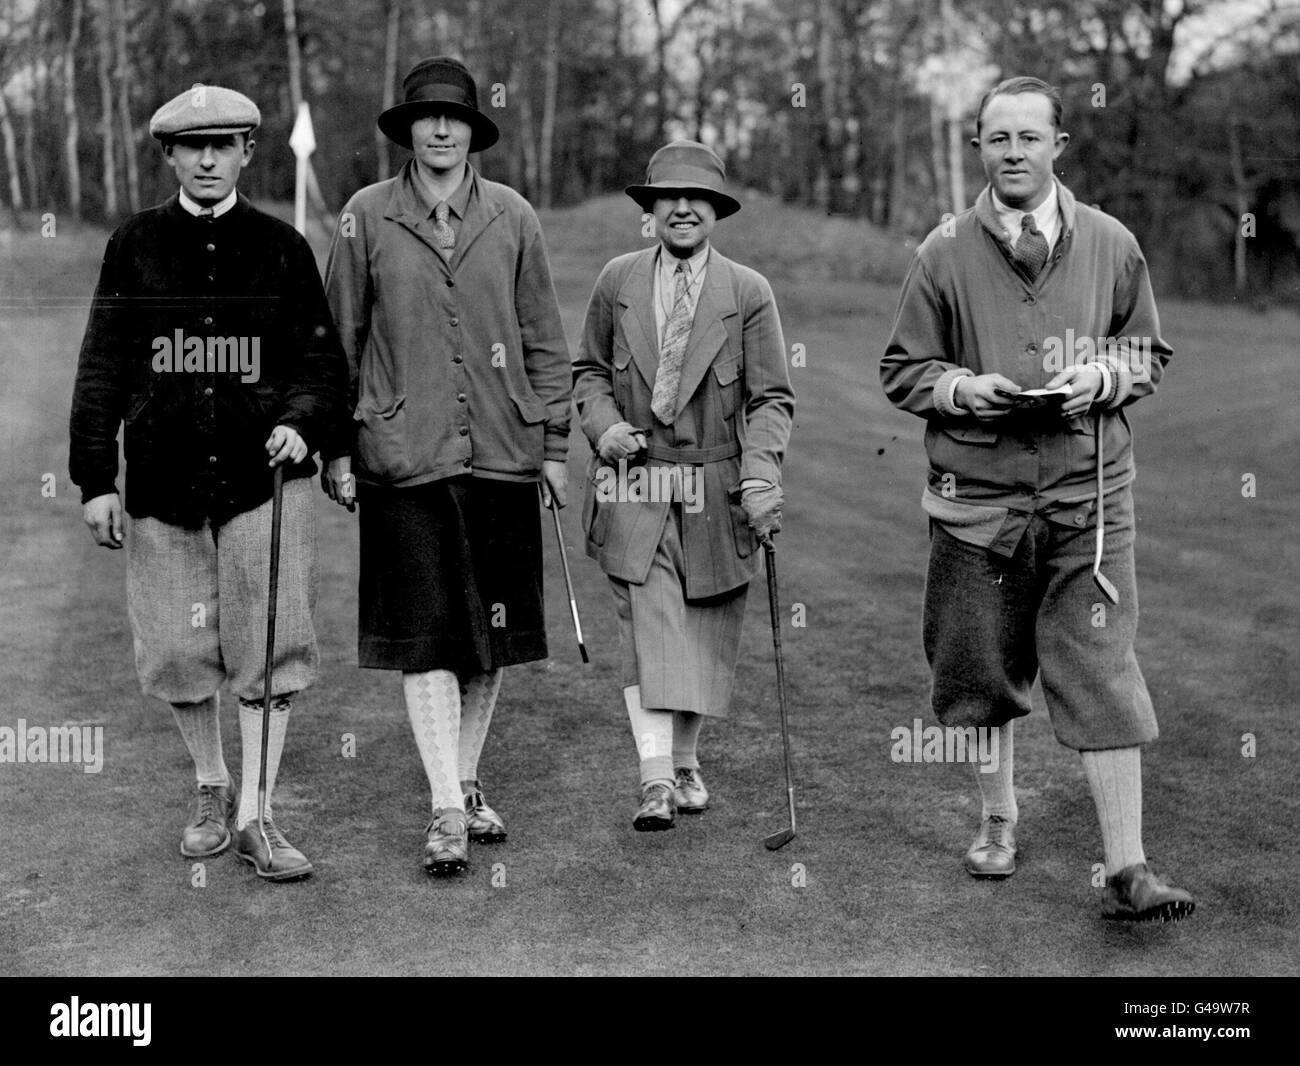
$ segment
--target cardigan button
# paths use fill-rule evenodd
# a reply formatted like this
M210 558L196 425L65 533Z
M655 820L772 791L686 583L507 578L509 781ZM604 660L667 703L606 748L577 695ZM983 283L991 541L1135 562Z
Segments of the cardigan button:
M463 392L458 394L457 398L458 402L462 403L467 402L467 395Z
M206 250L210 252L215 251L215 244L209 242L206 246Z
M449 319L449 324L454 327L459 325L459 320L456 316Z
M458 354L452 357L452 363L459 364L463 362L463 357Z
M469 431L468 426L463 425L459 427L459 433L462 437L468 435Z
M213 323L213 318L210 316L206 316L203 321L205 326L211 326Z
M454 287L454 280L450 278L446 278L445 280L447 287Z

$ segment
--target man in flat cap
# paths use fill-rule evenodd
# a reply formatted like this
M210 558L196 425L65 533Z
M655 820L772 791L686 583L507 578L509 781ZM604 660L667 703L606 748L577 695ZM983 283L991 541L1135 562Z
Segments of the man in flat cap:
M564 506L571 395L570 362L540 227L532 207L516 191L481 177L467 159L497 142L497 126L478 108L475 81L458 59L437 57L420 62L404 79L404 100L377 117L380 130L414 155L395 178L362 189L346 204L330 254L326 287L349 363L354 427L337 442L325 479L327 492L339 503L360 505L359 660L362 667L401 672L405 706L430 789L431 817L425 828L423 867L433 876L466 870L469 842L492 844L506 840L505 822L485 801L478 765L502 684L503 668L546 658L538 484L545 501Z
M70 473L82 491L85 521L98 545L127 551L128 604L139 680L145 693L168 702L196 768L196 814L181 836L180 852L189 859L216 856L235 840L236 854L267 881L305 878L314 868L274 825L270 803L293 697L316 678L318 657L311 617L317 578L310 456L342 418L346 368L311 250L291 227L253 208L235 189L241 170L251 159L260 112L247 96L219 86L196 85L158 109L149 126L180 186L164 204L131 217L110 236L82 347L72 400ZM256 823L263 706L272 468L284 463L282 543L267 771L267 849ZM223 756L218 691L225 681L238 699L244 775L238 792ZM127 473L125 515L117 487L119 426L124 423Z
M588 554L597 559L612 583L619 623L623 695L640 758L640 804L632 826L639 831L672 829L676 812L702 813L710 799L699 770L697 743L704 718L729 713L748 583L760 569L759 543L781 529L781 467L792 424L794 402L775 299L764 277L712 250L709 238L716 220L735 214L741 204L724 191L725 169L718 155L701 143L678 140L658 150L650 160L646 183L625 190L644 212L653 213L658 242L654 247L621 256L606 264L591 295L574 370L574 393L583 430L593 449L584 514Z

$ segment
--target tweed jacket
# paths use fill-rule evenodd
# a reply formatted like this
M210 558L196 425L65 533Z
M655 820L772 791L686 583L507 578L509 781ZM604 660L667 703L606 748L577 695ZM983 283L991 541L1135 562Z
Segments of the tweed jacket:
M254 208L243 195L223 217L207 220L187 214L175 193L163 204L131 216L109 238L79 357L71 413L70 473L85 500L115 491L118 471L118 433L124 423L126 465L125 507L128 513L190 528L200 528L207 518L216 526L267 501L273 489L264 443L277 423L297 429L312 452L327 445L345 418L346 368L311 249L292 227ZM311 459L285 467L285 478L310 477L317 468Z
M471 172L473 187L450 260L439 254L428 209L415 189L414 160L394 178L359 190L345 206L330 252L325 286L349 365L354 431L339 438L331 456L352 454L358 482L407 487L462 474L516 481L538 481L543 460L565 460L572 398L569 356L538 219L530 205L516 191Z
M778 485L795 409L778 312L769 283L759 274L711 250L684 359L675 420L665 427L650 410L659 353L652 287L659 246L615 258L603 268L591 296L574 367L574 393L582 428L593 448L609 426L625 421L648 431L649 466L692 466L702 483L702 508L682 508L682 539L686 570L686 597L693 599L719 595L745 585L760 568L756 542L734 490L742 479L761 478ZM611 577L638 584L646 580L671 504L669 500L600 499L594 477L601 460L593 454L584 506L587 551Z

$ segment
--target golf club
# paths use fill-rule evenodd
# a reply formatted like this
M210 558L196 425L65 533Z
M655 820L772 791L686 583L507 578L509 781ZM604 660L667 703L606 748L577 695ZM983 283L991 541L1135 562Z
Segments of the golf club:
M583 636L577 603L567 556L567 551L562 531L559 513L552 493L551 501L547 505L553 516L557 541L578 648L583 663L590 663Z
M272 677L276 620L281 527L284 465L280 462L273 469L272 524L270 548L266 651L262 713L260 765L258 788L258 827L269 861L272 851L265 827L267 769L272 691Z
M796 836L796 829L793 776L789 736L787 701L780 630L780 614L777 578L775 564L775 547L770 537L762 541L765 555L770 611L776 666L779 703L789 821L788 827L764 838L764 845L769 850L777 850L791 841Z
M1103 444L1102 423L1102 414L1099 409L1094 416L1095 461L1096 469L1096 545L1092 576L1096 585L1113 605L1119 605L1119 595L1114 585L1101 571L1101 564L1104 542Z

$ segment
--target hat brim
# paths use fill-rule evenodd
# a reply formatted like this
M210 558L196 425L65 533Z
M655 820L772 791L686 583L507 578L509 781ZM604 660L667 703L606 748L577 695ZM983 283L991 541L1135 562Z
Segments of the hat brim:
M665 182L646 185L629 185L624 191L644 210L648 212L653 210L654 201L658 199L682 196L703 199L711 203L718 219L723 219L738 212L742 206L740 202L726 193L710 188L698 185Z
M236 125L185 130L178 132L157 132L152 135L159 140L173 140L189 138L199 138L213 136L222 136L242 133L251 137L258 127L246 125Z
M477 152L487 149L496 143L499 138L499 130L495 123L481 112L457 103L438 101L413 101L398 104L382 112L377 120L378 127L391 141L411 151L411 124L417 119L435 111L445 112L468 123L472 131L469 152Z

